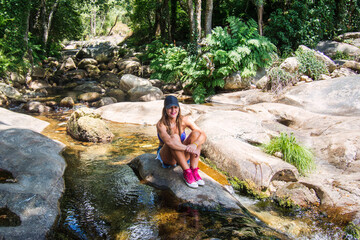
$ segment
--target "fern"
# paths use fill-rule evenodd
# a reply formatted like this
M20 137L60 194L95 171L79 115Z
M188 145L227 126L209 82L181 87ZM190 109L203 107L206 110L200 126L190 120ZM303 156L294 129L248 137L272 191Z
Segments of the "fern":
M240 71L242 77L250 77L255 75L258 68L271 65L271 55L275 54L276 48L271 42L258 34L256 21L251 20L246 23L235 17L229 17L227 20L230 26L223 28L218 26L212 30L212 34L208 35L206 39L207 44L195 55L191 52L173 45L166 45L156 40L148 46L147 58L151 60L150 66L154 72L151 77L160 79L166 82L177 82L175 81L189 82L188 87L192 90L194 102L198 103L203 102L207 96L214 94L217 88L222 88L225 84L224 79L234 72Z

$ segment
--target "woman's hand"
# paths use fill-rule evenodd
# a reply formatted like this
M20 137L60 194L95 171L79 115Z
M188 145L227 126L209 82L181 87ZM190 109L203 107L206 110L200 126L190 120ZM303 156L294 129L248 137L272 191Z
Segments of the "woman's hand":
M187 145L187 146L185 151L191 153L191 154L195 154L196 157L200 155L200 151L201 150L197 149L197 145L193 143L194 144L191 144Z

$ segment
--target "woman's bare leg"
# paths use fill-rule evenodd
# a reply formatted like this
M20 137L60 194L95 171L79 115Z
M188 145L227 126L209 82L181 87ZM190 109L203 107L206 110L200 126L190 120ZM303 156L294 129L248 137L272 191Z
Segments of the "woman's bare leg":
M196 131L192 131L184 142L185 145L188 145L195 142L197 140L198 140L201 135L201 133L200 132L195 130ZM192 169L194 169L198 167L199 157L200 157L199 155L191 154L190 155L190 165ZM198 145L197 149L199 149L201 153L201 146L202 145Z
M189 164L188 166L187 160L190 158L189 153L187 153L184 151L171 149L170 147L165 144L162 148L161 147L160 154L161 158L165 164L172 165L179 164L183 170L189 169ZM177 134L170 136L180 142L180 138Z

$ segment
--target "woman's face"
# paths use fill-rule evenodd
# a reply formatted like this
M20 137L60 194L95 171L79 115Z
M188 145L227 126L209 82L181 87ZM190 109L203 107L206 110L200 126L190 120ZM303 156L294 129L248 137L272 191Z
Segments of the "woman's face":
M179 107L175 106L173 106L171 107L167 109L166 108L166 112L169 118L172 119L176 119L177 116L179 111Z

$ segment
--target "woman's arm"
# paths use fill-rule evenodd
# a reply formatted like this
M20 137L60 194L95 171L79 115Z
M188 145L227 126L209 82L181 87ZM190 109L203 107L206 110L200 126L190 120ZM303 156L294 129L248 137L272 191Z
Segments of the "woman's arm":
M180 140L174 137L172 137L167 133L165 125L161 124L162 123L157 123L157 131L161 139L163 140L164 144L168 145L171 149L185 151L187 148L187 146L183 144L182 144Z
M205 132L200 129L190 118L186 117L184 117L183 120L183 122L185 126L185 128L187 127L191 129L191 131L196 131L200 133L200 135L196 141L191 144L195 144L197 146L202 145L206 140L206 136Z

